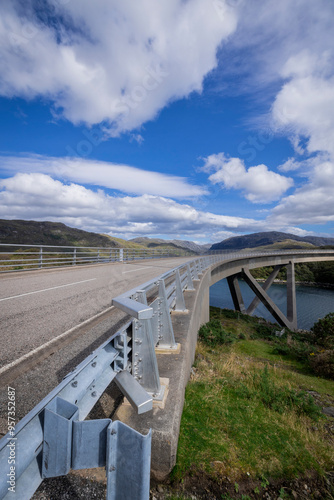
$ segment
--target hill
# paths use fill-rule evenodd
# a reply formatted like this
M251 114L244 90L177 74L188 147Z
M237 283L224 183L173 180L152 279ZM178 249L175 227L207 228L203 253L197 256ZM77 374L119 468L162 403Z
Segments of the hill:
M148 248L172 246L173 247L182 249L199 254L203 254L210 249L210 244L199 245L191 241L174 239L172 240L166 240L157 238L139 237L129 241L138 243L147 247Z
M20 220L0 220L0 243L27 244L45 245L68 246L115 247L125 246L118 241L113 239L108 236L82 230L70 227L62 223L52 222L47 221L43 222Z
M36 221L18 220L0 220L0 243L60 246L104 247L127 248L139 249L148 248L154 248L176 250L185 250L187 254L204 253L211 245L197 245L196 243L179 240L168 240L148 238L136 238L129 241L104 234L89 232L75 228L72 228L62 223L45 221L41 222Z
M334 245L334 238L310 236L300 237L292 234L272 231L273 232L262 232L239 236L229 238L211 246L211 250L239 250L248 248L250 249L262 247L266 247L268 249L278 248L282 249L299 248L305 248L305 244L312 245L316 247L328 245ZM296 242L299 242L300 246L296 245Z

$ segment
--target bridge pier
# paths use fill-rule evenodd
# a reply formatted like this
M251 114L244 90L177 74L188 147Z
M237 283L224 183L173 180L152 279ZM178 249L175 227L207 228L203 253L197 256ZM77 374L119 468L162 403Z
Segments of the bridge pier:
M229 288L233 302L235 310L239 311L243 313L246 313L246 311L239 284L238 280L238 276L240 276L240 273L235 275L227 277L227 280Z
M261 301L279 324L292 330L297 330L297 324L296 298L295 283L294 261L291 261L286 265L287 269L287 315L286 317L272 300L267 293L283 264L276 265L274 269L262 287L258 283L251 274L248 267L242 268L241 272L228 276L227 279L235 310L251 315ZM256 296L246 310L238 281L238 277L243 278Z

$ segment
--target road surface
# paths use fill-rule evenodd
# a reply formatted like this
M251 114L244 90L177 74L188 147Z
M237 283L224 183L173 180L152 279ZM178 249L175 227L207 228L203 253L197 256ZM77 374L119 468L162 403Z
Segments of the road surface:
M111 306L112 298L146 282L187 261L193 260L188 257L150 260L107 264L51 270L34 271L0 275L0 337L1 341L0 360L0 436L6 432L7 385L13 386L16 391L16 421L18 421L55 387L59 384L61 380L94 350L119 329L120 324L126 321L126 314ZM111 413L108 404L108 394L105 395L106 403L102 401L101 405L106 404L105 415ZM30 361L28 369L25 363L24 356ZM49 344L53 345L53 351L46 350ZM54 344L59 338L59 343L55 349Z

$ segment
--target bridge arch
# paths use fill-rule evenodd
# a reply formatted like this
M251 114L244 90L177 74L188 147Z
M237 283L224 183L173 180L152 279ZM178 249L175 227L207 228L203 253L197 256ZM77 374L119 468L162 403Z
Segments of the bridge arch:
M237 254L230 259L215 264L211 266L211 273L210 286L223 279L227 278L228 283L235 309L247 314L252 314L259 303L261 301L279 324L293 330L298 329L296 305L295 278L294 265L298 263L329 261L334 261L334 251L318 250L320 251L302 251L261 253ZM277 275L280 269L285 266L287 267L287 317L282 312L269 296L267 292ZM275 268L262 287L251 275L250 270L261 267L268 267L268 265ZM246 310L238 282L239 277L243 279L255 294L255 298Z

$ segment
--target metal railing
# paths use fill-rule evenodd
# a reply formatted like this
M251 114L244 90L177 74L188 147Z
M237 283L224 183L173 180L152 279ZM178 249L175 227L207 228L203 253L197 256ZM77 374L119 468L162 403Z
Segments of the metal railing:
M0 243L0 272L28 270L88 264L97 264L121 261L128 261L145 259L160 258L189 255L186 251L175 249L149 249L102 247L57 246L42 245L10 244Z
M60 385L56 388L0 440L0 498L7 500L24 500L30 498L44 479L66 474L71 470L106 466L108 500L128 499L149 500L151 433L144 436L122 423L108 419L96 420L83 420L113 379L138 413L143 413L152 409L153 398L162 398L155 348L160 347L172 349L176 348L170 314L170 310L185 310L184 290L194 290L193 283L206 268L221 259L215 255L200 258L179 266L136 289L114 299L113 303L134 317L63 380Z

